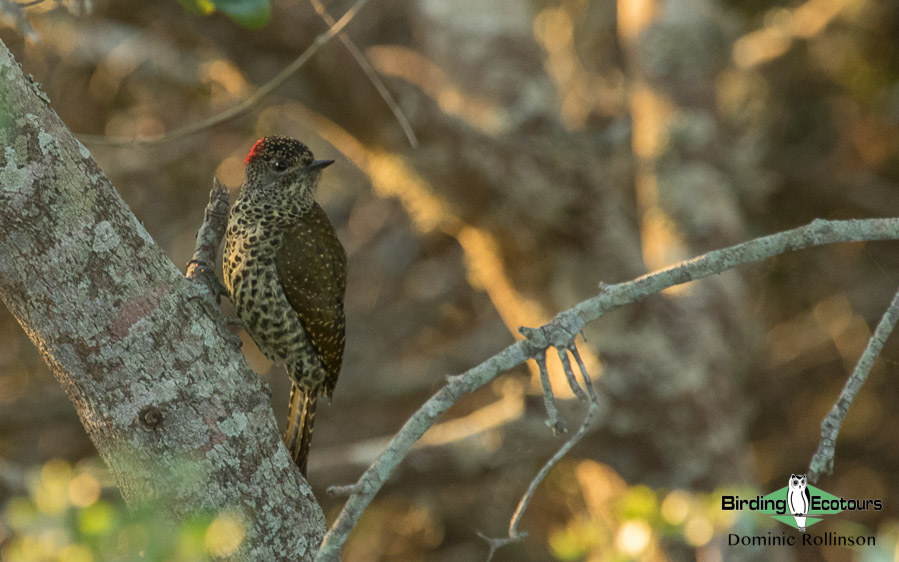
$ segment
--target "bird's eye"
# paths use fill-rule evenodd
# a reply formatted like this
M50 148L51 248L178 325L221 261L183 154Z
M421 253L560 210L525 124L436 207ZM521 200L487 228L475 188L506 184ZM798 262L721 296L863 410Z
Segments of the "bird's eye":
M272 164L273 168L277 171L282 172L288 169L288 164L283 160L278 159L280 160L275 160Z

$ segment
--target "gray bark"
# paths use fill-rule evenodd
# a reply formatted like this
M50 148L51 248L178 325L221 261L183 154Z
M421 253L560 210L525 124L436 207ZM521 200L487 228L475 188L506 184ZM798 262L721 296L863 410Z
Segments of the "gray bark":
M172 514L173 523L191 514L228 512L242 519L247 533L236 559L311 559L324 532L324 515L281 444L265 386L246 364L221 315L208 295L186 280L145 231L85 149L60 120L37 85L25 76L4 45L0 47L0 297L33 341L67 393L96 448L111 469L129 506L151 504Z

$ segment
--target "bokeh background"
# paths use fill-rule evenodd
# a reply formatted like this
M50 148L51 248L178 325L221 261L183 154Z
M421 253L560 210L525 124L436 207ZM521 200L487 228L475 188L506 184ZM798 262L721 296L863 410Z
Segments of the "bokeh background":
M349 253L347 355L332 406L320 408L308 477L330 521L342 505L324 493L329 485L353 482L410 414L452 374L467 370L516 340L518 326L535 326L598 292L599 282L620 282L702 252L821 219L899 215L899 3L868 0L641 0L479 1L371 0L349 24L345 33L384 82L418 139L416 148L346 44L334 38L286 83L243 115L185 138L144 145L108 146L108 138L152 137L232 108L288 66L328 25L307 0L273 0L268 25L254 31L217 13L193 14L177 2L45 2L26 8L0 2L0 38L47 92L56 111L80 137L158 244L179 266L189 260L213 176L236 188L242 180L243 158L256 137L279 133L301 138L318 157L338 160L325 174L319 196ZM820 547L755 549L727 546L728 535L792 531L760 516L735 517L720 510L721 493L753 497L785 486L789 474L804 472L817 445L820 426L899 283L899 252L895 243L842 244L785 255L659 295L599 319L579 342L602 397L602 414L592 433L548 476L521 522L528 539L499 550L496 560L755 559L893 560L899 532L899 432L895 423L899 350L893 337L851 410L837 445L835 472L817 485L844 498L883 498L884 511L835 515L813 530L874 536L877 548ZM195 521L159 543L157 514L128 514L65 396L13 317L0 312L0 558L12 560L157 560L196 560L227 551L240 528L226 518ZM482 560L488 549L478 533L500 537L528 481L562 441L548 432L533 365L507 374L456 405L411 454L365 514L345 550L345 560ZM274 415L284 418L288 381L242 334L247 361L272 386ZM576 428L584 414L549 361L564 417ZM324 1L324 9L338 18L351 2Z

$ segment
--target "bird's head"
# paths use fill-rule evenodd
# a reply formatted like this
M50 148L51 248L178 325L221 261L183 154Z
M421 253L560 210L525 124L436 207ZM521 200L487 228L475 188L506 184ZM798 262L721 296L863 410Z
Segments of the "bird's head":
M280 136L267 136L258 140L249 151L245 160L246 168L244 190L253 190L274 191L288 200L311 203L314 196L321 170L331 164L334 160L314 160L312 153L306 145L292 138Z

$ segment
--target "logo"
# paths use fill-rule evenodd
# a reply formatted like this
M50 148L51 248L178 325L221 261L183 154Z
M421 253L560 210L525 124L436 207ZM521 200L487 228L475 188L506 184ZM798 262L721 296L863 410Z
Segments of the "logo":
M751 511L766 515L805 534L808 528L831 516L844 512L878 510L884 509L882 499L847 499L836 496L809 484L805 474L791 474L786 486L767 495L748 499L735 495L722 495L722 511ZM792 536L774 537L751 537L732 534L729 538L729 544L796 545L797 541ZM852 544L860 546L873 543L875 537L831 537L835 533L827 532L827 544L841 544L840 539L852 540ZM801 544L818 544L820 537L811 538L806 533L802 539Z
M806 517L809 511L810 503L810 493L808 488L806 475L799 475L791 474L788 489L787 496L791 514L793 515L795 522L795 526L799 531L806 532ZM818 522L822 519L814 519L808 524L813 524Z

